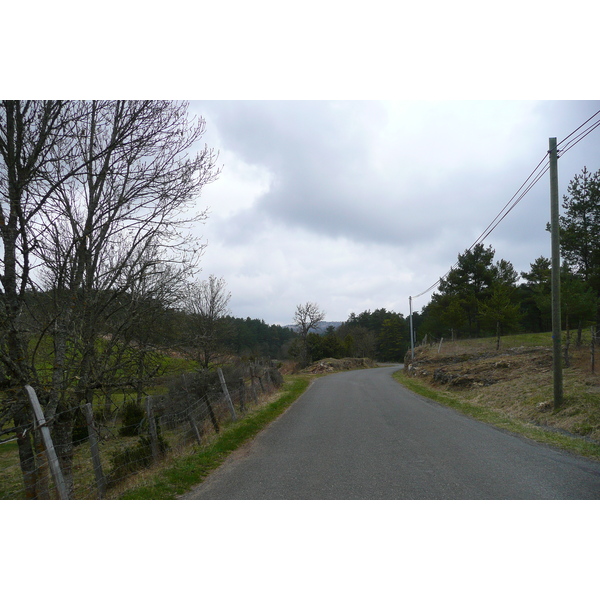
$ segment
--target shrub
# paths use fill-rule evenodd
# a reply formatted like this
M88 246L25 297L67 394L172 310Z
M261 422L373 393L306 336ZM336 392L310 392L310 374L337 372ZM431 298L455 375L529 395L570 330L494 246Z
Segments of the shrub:
M141 404L135 401L128 401L123 405L122 414L122 425L119 431L119 436L132 436L139 435L142 429L142 425L145 417L145 413Z
M76 446L87 441L89 437L89 433L86 420L85 415L82 408L75 412L75 417L73 425L72 436L72 442L74 446Z
M137 444L112 453L110 458L111 470L109 477L110 481L115 481L124 477L129 474L132 474L149 467L153 461L151 439L147 436L141 436ZM159 434L158 439L160 454L164 455L168 449L168 445L164 439Z

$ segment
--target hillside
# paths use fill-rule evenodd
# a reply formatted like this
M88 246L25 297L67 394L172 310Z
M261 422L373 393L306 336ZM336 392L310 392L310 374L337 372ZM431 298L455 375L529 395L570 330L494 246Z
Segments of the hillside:
M571 367L563 369L564 387L564 404L555 412L553 404L552 355L550 334L541 334L534 336L514 336L504 338L500 350L496 351L492 339L457 342L415 348L415 360L411 361L409 351L405 363L404 382L415 381L443 397L460 401L469 407L490 411L499 418L506 417L522 424L581 438L600 445L600 364L596 364L595 373L591 373L590 348L589 339L578 349L571 346L570 359Z

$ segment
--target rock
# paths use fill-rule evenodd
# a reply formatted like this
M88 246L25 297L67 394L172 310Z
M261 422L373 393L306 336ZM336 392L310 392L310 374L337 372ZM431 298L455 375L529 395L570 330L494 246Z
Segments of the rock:
M448 373L441 369L434 370L433 381L443 384L447 384L451 382L454 378L454 376Z

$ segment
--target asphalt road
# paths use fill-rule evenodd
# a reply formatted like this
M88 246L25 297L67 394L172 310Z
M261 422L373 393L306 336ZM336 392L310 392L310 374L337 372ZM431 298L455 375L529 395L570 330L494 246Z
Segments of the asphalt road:
M577 457L510 434L474 420L411 392L391 378L398 366L335 374L319 379L280 417L230 458L184 499L600 499L600 463Z

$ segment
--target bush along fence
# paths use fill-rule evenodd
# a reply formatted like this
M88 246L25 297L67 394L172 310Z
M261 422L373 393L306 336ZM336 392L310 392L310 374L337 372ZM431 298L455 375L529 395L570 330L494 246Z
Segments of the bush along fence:
M119 491L125 488L129 478L161 462L168 454L184 451L194 445L204 445L219 434L225 424L236 420L266 395L282 385L284 377L268 363L257 363L246 365L231 365L221 369L184 374L167 382L168 391L164 394L145 397L142 401L132 400L125 402L108 417L103 411L88 404L55 414L52 422L47 422L34 389L27 385L24 390L31 408L31 430L35 443L34 459L25 470L21 463L16 439L0 440L0 499L102 499L118 496ZM52 440L52 425L71 411L75 411L75 422L69 442L61 445Z

